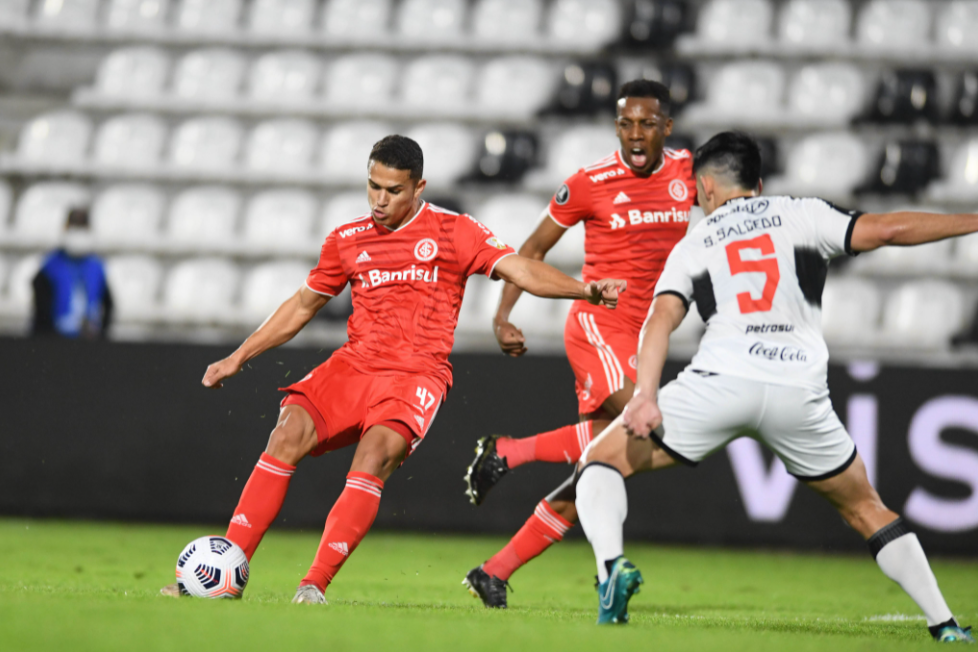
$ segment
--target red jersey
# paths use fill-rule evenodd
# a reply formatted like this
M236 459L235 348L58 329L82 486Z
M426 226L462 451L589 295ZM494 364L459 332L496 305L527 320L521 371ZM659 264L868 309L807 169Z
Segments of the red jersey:
M342 358L358 371L383 375L423 374L440 377L450 388L452 379L448 357L454 343L454 332L468 276L479 273L492 277L495 265L514 250L497 239L489 229L470 216L449 211L425 202L414 216L393 231L376 224L369 214L338 227L328 236L322 248L318 266L310 272L305 284L311 291L333 297L351 283L353 312L348 322L348 342L333 355Z
M571 175L549 203L549 214L558 225L568 228L584 220L585 236L585 262L582 272L585 283L606 278L625 279L628 285L612 315L623 319L627 325L639 330L647 315L657 280L673 247L685 234L689 223L690 211L696 200L696 187L692 167L692 156L688 150L673 150L663 149L663 161L660 167L648 177L639 177L623 162L618 151ZM575 301L571 312L592 312L595 307L584 301Z

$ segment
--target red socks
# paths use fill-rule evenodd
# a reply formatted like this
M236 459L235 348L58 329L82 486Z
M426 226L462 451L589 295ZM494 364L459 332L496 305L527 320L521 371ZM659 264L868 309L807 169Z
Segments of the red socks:
M496 442L498 456L505 458L510 469L532 461L576 463L593 437L592 421L577 423L523 439L501 438Z
M243 490L225 537L240 546L250 561L267 530L278 514L285 498L291 478L296 467L286 464L263 452Z
M324 532L315 560L301 585L314 584L323 592L349 556L355 549L369 530L377 515L384 482L370 474L353 471L348 474L346 487L332 508L326 522Z
M483 570L488 574L506 581L519 568L543 552L553 544L561 541L565 532L573 525L554 511L544 499L537 506L533 514L507 545L483 565Z

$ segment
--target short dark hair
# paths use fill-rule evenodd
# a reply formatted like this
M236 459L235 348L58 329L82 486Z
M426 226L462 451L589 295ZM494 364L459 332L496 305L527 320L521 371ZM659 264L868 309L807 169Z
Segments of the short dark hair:
M414 180L420 180L423 175L424 160L422 151L417 142L410 138L396 134L387 136L375 143L370 153L369 160L376 162L397 170L409 170L410 178Z
M638 79L627 82L621 86L617 99L620 100L627 98L653 98L658 100L661 113L667 116L670 114L672 102L669 88L660 82L643 79Z
M730 131L717 134L696 150L693 160L693 174L698 174L703 168L710 167L727 176L740 187L746 190L752 190L758 187L761 176L761 153L756 141L750 136L742 132Z

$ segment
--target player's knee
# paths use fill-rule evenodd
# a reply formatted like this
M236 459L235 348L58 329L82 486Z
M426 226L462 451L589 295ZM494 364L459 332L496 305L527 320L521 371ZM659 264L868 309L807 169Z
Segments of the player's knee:
M271 456L285 463L294 465L311 451L315 446L316 440L314 431L307 432L308 428L303 428L301 424L287 420L279 423L271 433L266 451Z
M378 432L371 432L361 440L354 458L353 470L371 474L385 480L397 467L403 460L407 452L406 440L397 433L380 431Z

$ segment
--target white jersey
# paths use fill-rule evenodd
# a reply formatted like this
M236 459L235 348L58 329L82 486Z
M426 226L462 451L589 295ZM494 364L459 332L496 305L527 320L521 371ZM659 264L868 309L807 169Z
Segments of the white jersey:
M853 256L850 245L853 226L861 213L846 211L818 198L759 197L732 199L695 226L672 250L653 294L671 293L680 297L688 307L693 302L708 326L689 368L769 383L820 389L827 386L828 351L821 331L821 298L830 259L846 252Z

